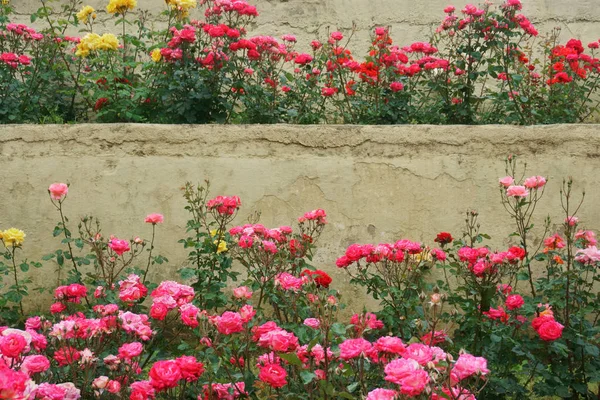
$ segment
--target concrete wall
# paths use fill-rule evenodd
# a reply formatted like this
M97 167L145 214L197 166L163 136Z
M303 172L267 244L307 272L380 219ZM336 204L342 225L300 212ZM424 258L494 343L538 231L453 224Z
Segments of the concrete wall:
M337 29L349 32L354 24L358 30L350 47L363 55L369 43L369 33L374 26L391 26L393 37L396 43L403 45L428 39L443 17L443 8L450 3L459 9L468 3L477 3L477 1L461 0L454 1L440 0L294 0L256 0L250 2L257 6L260 15L251 29L251 33L271 35L276 37L289 33L297 35L300 43L300 47L306 49L312 39L325 36L328 29L332 31ZM572 37L578 38L586 42L600 39L600 8L597 0L523 0L524 6L523 13L531 19L542 34L549 33L551 29L557 26L562 28L563 32L562 38L566 40ZM40 0L11 0L18 14L17 21L28 23L30 13L41 6ZM138 0L140 9L146 9L156 16L164 9L164 0ZM108 31L117 32L113 22L105 13L101 13L98 20L104 25L98 32ZM84 4L90 4L98 10L104 10L108 0L85 0ZM57 9L68 0L56 0L52 5ZM202 13L197 10L191 16L200 20ZM500 0L493 2L500 4Z
M92 214L102 221L105 235L150 237L150 227L142 222L147 213L158 212L165 214L165 222L158 230L158 252L168 257L171 262L153 271L152 278L176 278L175 271L185 260L186 251L176 242L183 237L187 217L180 188L186 181L199 182L211 179L213 195L240 195L243 205L236 222L242 224L253 211L262 211L261 222L268 226L291 224L304 212L316 208L325 208L330 222L320 243L314 265L333 273L336 288L342 288L353 311L361 309L365 296L347 287L347 275L335 268L334 261L351 242L376 243L407 238L432 244L437 231L450 231L456 236L460 234L466 209L477 209L481 215L482 231L493 235L492 245L503 249L513 228L499 200L498 177L504 176L504 156L515 153L528 162L527 175L545 175L550 181L534 222L540 225L548 213L556 223L562 222L558 193L563 177L575 176L577 191L586 189L586 201L579 214L583 225L592 229L600 227L600 134L598 125L567 125L524 127L498 126L302 126L275 125L231 126L215 125L195 126L121 125L23 126L0 126L0 164L2 168L3 189L0 193L0 228L18 227L28 234L21 255L35 260L59 247L59 240L51 235L58 216L47 196L47 185L57 181L71 183L66 209L73 226L82 215ZM55 285L54 265L49 263L33 276L36 284Z

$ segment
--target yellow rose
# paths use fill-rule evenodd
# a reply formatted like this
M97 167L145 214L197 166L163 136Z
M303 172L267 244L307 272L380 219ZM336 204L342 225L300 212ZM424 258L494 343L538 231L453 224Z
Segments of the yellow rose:
M83 37L80 42L77 46L76 56L81 57L87 57L91 51L96 50L97 46L101 39L100 35L93 33L89 33Z
M197 4L196 0L172 0L171 4L181 10L186 11L190 9L191 8L196 8Z
M228 250L226 242L222 240L220 241L215 240L214 243L216 246L218 241L217 251L217 254L224 252Z
M20 246L24 241L26 235L23 231L16 228L11 228L2 232L2 238L6 247L15 246Z
M117 38L114 34L108 33L104 33L100 39L96 44L96 47L94 47L98 50L117 50L119 45L119 43Z
M151 58L154 62L158 62L161 60L162 56L160 50L161 49L154 49L151 53ZM212 236L212 232L211 230L211 234Z
M126 11L134 9L137 5L137 0L110 0L106 8L108 13L113 14L124 14Z
M78 19L81 23L86 24L89 22L89 17L91 16L93 20L94 18L95 20L96 16L94 8L88 5L82 8L76 15Z

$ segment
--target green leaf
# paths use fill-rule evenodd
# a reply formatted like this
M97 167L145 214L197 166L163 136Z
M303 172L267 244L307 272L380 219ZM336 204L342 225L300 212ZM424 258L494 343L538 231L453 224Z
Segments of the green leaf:
M25 262L24 262L20 264L20 268L22 272L27 272L29 269L29 265Z
M293 365L301 367L303 365L301 360L299 358L295 353L287 353L285 354L281 353L283 354L278 354L280 358L284 359L285 360L289 363Z
M347 386L347 388L348 392L353 393L358 387L360 383L361 382L355 382Z
M316 376L314 373L306 370L302 370L300 373L300 376L304 385L306 385L310 383Z

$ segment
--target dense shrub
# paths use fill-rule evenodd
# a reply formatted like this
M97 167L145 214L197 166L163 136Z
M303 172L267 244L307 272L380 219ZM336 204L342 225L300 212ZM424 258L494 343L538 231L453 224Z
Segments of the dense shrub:
M394 45L389 28L375 27L368 55L362 60L350 51L348 33L332 32L324 41L314 40L309 44L297 44L294 35L284 35L280 40L269 36L248 36L248 26L258 15L257 9L243 0L177 0L166 0L166 30L153 30L148 27L148 14L137 10L135 1L111 0L105 11L114 16L117 34L98 31L94 23L98 11L75 0L69 0L59 10L41 0L42 7L30 18L46 27L39 32L25 25L11 23L12 7L4 2L0 9L0 123L121 122L186 123L301 123L404 124L408 123L465 124L507 123L512 125L583 122L598 108L596 93L600 64L594 54L600 42L589 43L587 51L576 38L560 45L557 30L539 40L537 30L522 13L520 0L509 0L497 7L468 5L460 11L448 5L443 21L430 41ZM82 33L77 37L66 34L77 29Z

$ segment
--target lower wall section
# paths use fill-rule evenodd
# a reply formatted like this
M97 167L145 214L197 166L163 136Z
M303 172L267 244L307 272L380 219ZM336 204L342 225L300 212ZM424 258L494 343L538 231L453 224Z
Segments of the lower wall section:
M142 221L147 213L158 212L165 214L165 222L157 231L157 251L171 261L153 271L154 279L176 278L176 271L185 261L186 252L177 241L185 235L186 214L181 188L186 181L197 182L210 179L212 195L239 195L243 205L236 222L241 224L255 211L261 211L261 223L269 226L290 225L304 212L316 208L325 208L330 223L322 237L314 265L333 273L336 288L341 288L352 311L361 309L366 296L349 290L345 273L336 270L334 261L351 242L378 243L406 238L432 244L437 231L448 231L459 238L466 210L474 209L480 212L481 231L492 235L491 247L504 248L514 227L500 202L498 178L505 175L503 158L512 153L528 163L525 175L545 175L549 181L534 223L541 229L544 217L550 214L554 227L565 218L560 209L559 192L563 178L574 176L577 195L585 188L587 198L579 214L583 227L594 228L600 227L600 176L600 136L597 125L562 125L537 127L485 126L299 126L277 125L230 126L86 125L62 126L0 126L0 156L4 185L0 197L0 228L18 227L28 234L21 255L35 261L60 246L60 240L51 236L59 216L48 199L47 186L54 182L67 182L71 185L65 207L74 233L80 217L90 213L102 221L104 235L150 237L151 229ZM47 262L42 271L34 271L34 283L51 287L56 283L55 265Z

